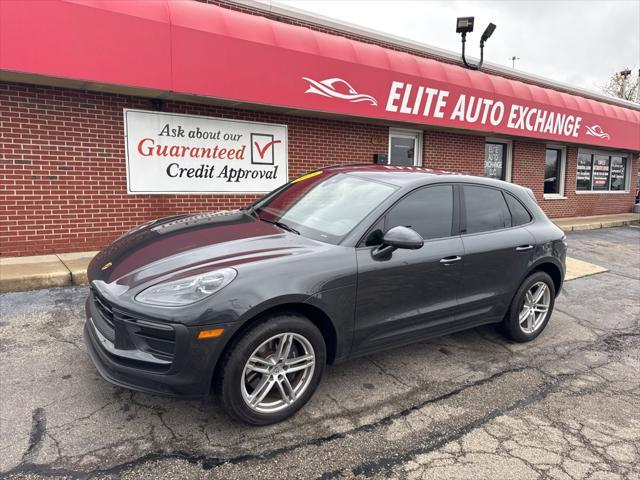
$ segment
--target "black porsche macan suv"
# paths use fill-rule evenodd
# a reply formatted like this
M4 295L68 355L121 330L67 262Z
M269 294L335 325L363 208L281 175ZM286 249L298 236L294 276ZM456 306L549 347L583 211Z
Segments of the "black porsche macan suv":
M85 339L91 358L104 378L117 385L146 392L192 397L207 395L213 389L228 412L235 418L253 424L270 424L290 416L307 402L318 385L326 363L337 363L353 357L489 323L499 323L508 337L516 341L531 341L545 328L564 278L566 241L562 231L549 221L528 189L501 181L410 167L359 165L327 168L297 178L243 210L170 217L152 221L128 232L93 258L88 271L91 289L86 305Z

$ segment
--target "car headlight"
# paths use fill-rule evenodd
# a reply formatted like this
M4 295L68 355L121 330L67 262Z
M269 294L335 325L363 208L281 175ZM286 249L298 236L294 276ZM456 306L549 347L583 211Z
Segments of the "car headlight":
M144 290L135 297L136 301L141 303L159 306L182 306L197 302L202 299L219 291L227 285L236 277L237 273L235 269L231 268L225 268L221 269L172 281L155 285Z

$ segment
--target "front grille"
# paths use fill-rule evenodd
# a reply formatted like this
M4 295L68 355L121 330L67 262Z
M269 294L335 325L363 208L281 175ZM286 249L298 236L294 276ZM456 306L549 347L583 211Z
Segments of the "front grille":
M108 340L113 344L115 351L123 352L121 356L114 359L130 366L133 362L139 367L157 370L159 365L167 369L167 362L172 362L175 354L176 338L175 329L170 325L162 323L123 311L112 305L92 287L91 292L92 302L95 309L95 313L92 318L96 329ZM135 352L144 352L148 361L130 360L135 356ZM112 354L113 358L119 355ZM158 362L152 360L157 358Z
M114 328L113 321L113 312L110 306L103 300L94 292L94 297L96 306L102 315L104 321L108 324L110 328Z
M105 316L103 316L102 312L98 309L99 314L92 317L95 326L105 338L107 338L110 342L115 343L115 331L114 326L112 320L107 320Z

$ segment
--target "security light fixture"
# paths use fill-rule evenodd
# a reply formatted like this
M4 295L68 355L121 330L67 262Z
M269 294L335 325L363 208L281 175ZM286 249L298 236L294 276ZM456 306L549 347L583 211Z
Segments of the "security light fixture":
M472 33L474 26L474 17L459 17L457 21L456 33Z
M492 23L489 23L489 24L486 28L481 37L481 45L489 39L495 30L496 29L496 25Z
M480 60L478 64L472 64L467 61L465 55L466 34L473 32L474 22L474 17L458 17L456 25L456 33L461 33L462 47L462 58L464 65L468 68L475 70L480 69L483 63L483 51L485 42L491 37L496 28L495 24L491 23L487 26L482 35L480 41Z

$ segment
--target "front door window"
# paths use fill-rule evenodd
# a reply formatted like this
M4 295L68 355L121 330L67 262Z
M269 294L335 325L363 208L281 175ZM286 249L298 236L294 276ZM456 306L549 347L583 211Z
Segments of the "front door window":
M397 226L403 226L411 228L420 234L425 240L452 236L453 209L454 211L453 190L452 185L437 185L419 189L407 195L401 200L387 213L385 231Z

